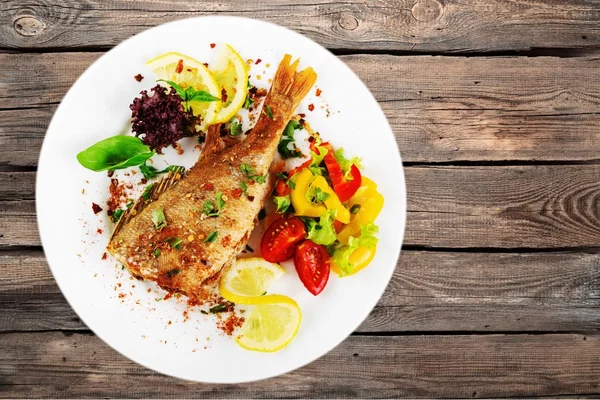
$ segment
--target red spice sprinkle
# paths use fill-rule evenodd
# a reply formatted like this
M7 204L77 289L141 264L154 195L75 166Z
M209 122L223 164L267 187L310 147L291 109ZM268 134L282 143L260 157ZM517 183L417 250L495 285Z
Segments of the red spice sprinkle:
M134 78L137 82L141 82L144 78L141 74L136 74L138 75L134 76Z
M222 88L221 93L221 98L222 102L226 102L228 97L227 92L225 88Z
M320 88L317 88L316 91L316 96L319 97L321 95L322 91Z
M92 209L94 213L95 214L97 214L104 210L97 204L92 202Z
M206 183L203 185L203 189L209 191L215 190L214 189L214 185L211 183Z
M183 70L183 61L181 58L178 62L175 72L178 74L180 74Z
M102 260L106 260L107 258L107 254L105 251L102 256Z
M255 61L255 65L258 65L262 60L259 58Z
M203 63L204 66L208 68L209 66L209 64L207 63Z
M97 232L98 234L102 234L103 232L103 230L99 228L98 227Z
M243 192L244 191L240 188L235 188L231 193L232 196L237 199L238 198L240 197Z
M211 43L210 46L212 48L213 48L217 45L215 43Z
M117 296L121 299L126 297L126 294L120 293L120 294Z
M313 105L312 103L308 105L309 112L310 111L312 112L314 109L314 103Z
M168 325L171 325L172 323L173 322L169 320L168 323Z
M305 118L306 116L306 114L302 113L297 114L302 118Z

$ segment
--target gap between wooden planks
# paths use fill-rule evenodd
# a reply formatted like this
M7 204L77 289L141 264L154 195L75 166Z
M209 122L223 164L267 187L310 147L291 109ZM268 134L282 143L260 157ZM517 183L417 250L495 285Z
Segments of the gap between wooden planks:
M405 167L405 174L407 183L408 211L404 245L446 248L512 248L516 249L571 248L598 247L600 234L600 209L596 206L600 200L600 165L527 165L523 166L473 166L467 167L445 166ZM0 173L0 219L0 247L39 246L40 242L37 231L33 193L35 173L31 172ZM81 187L74 190L78 195Z
M404 162L420 163L474 161L501 161L506 160L568 162L600 159L600 86L590 83L600 81L600 57L564 58L542 57L406 57L379 55L340 56L360 76L380 103L392 127ZM45 131L56 106L78 76L102 54L98 53L62 53L58 54L0 54L0 147L0 166L36 166ZM151 85L143 80L140 90Z
M357 332L542 332L597 331L600 327L600 254L547 253L527 254L508 253L504 254L403 251L392 279L385 293L374 310ZM43 254L40 250L0 252L0 331L80 330L84 332L88 329L79 319L65 300L51 275ZM112 269L98 268L99 276L115 273Z
M478 0L464 2L435 0L338 1L330 0L259 1L253 0L240 2L236 0L207 1L181 0L175 2L167 0L110 1L90 0L83 3L76 0L63 0L56 4L39 0L25 4L20 0L4 0L0 5L0 49L43 49L47 51L69 49L109 48L148 28L177 19L202 15L233 15L256 18L282 25L304 34L328 48L356 51L404 51L433 53L515 51L528 50L533 48L578 49L596 48L600 43L600 34L597 23L600 19L600 4L595 0L574 0L557 2L553 0L518 1ZM198 35L210 36L211 32L198 31Z
M329 353L305 367L273 379L239 385L199 384L177 380L151 371L130 361L107 346L98 337L82 334L65 334L58 332L0 334L0 373L5 390L13 397L53 397L58 393L66 397L158 397L162 398L197 397L299 397L354 397L426 397L459 398L518 396L533 396L598 393L600 388L600 337L575 334L529 335L458 335L379 337L352 336ZM199 363L203 359L199 350Z

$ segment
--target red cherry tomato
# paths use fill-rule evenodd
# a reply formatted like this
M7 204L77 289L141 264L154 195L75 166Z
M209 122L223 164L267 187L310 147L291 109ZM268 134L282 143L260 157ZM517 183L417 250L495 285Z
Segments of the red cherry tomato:
M294 253L294 245L305 239L306 235L306 229L304 223L298 218L294 217L292 218L280 218L276 220L268 227L261 240L261 250L262 256L266 261L278 263L290 259Z
M330 267L329 262L330 258L326 249L310 240L304 240L301 244L297 245L294 257L294 264L300 279L309 292L316 296L324 289L327 283L330 271Z

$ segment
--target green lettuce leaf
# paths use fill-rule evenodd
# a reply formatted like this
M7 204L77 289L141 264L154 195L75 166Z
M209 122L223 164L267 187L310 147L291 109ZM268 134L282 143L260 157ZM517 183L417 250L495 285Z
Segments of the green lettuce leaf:
M318 223L313 219L306 219L308 233L307 237L315 243L327 246L333 243L337 240L337 235L333 224L337 212L334 210L330 210L321 215Z

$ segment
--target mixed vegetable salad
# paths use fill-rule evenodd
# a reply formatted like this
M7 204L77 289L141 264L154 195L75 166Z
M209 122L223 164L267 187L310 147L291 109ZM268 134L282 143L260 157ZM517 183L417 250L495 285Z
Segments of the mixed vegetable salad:
M374 222L382 208L384 200L373 181L361 174L361 160L357 158L347 159L342 148L335 150L330 143L322 142L319 136L310 136L310 159L288 172L279 175L273 199L276 205L279 218L271 220L261 242L262 257L269 262L279 263L292 258L300 280L313 295L318 295L326 286L331 269L341 277L355 274L371 262L376 253L378 227ZM288 145L294 141L292 132L303 127L302 121L292 120L287 126L278 150L283 159L301 155L297 148L290 150Z

